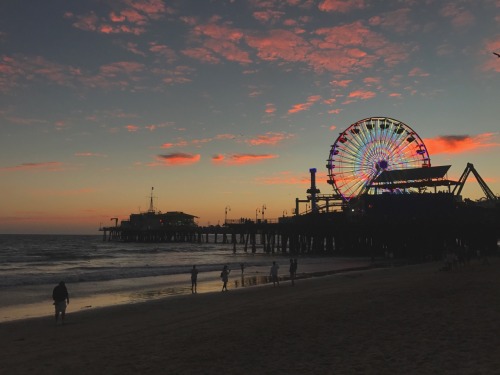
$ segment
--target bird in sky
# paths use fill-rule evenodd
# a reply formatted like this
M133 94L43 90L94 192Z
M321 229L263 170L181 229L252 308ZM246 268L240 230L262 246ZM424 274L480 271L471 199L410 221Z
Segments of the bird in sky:
M500 54L495 52L492 53L497 56L499 58L500 58Z

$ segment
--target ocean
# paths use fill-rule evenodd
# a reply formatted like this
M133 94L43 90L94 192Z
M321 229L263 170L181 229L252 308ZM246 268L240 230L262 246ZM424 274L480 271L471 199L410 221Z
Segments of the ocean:
M0 235L0 322L52 315L52 290L57 283L65 280L70 296L69 314L73 311L110 306L115 304L134 303L182 294L191 294L190 271L194 264L199 271L198 280L198 293L214 292L221 290L220 271L226 264L231 270L228 289L261 285L268 282L267 277L273 260L281 266L280 276L285 283L288 275L289 256L277 254L265 254L259 246L256 253L244 252L241 244L233 254L232 244L211 243L131 243L102 241L102 235ZM369 266L369 259L363 258L309 257L299 256L298 275L308 275ZM244 263L244 272L240 271Z

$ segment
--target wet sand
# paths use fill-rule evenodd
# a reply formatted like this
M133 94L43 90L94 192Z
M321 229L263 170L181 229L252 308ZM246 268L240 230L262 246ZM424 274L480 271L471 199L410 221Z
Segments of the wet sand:
M283 282L279 288L268 285L220 292L178 296L139 304L130 304L73 313L69 305L66 325L57 327L48 317L0 323L0 373L17 374L271 374L498 374L500 364L500 260L494 257L487 266L476 261L471 266L448 272L439 271L440 263L353 272L300 280L292 287L289 282Z

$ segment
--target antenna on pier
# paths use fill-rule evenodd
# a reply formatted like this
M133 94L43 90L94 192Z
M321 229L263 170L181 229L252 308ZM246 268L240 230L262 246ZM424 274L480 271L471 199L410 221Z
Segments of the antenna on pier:
M154 213L155 211L154 212L153 197L153 193L154 187L151 187L150 204L148 212L150 212Z

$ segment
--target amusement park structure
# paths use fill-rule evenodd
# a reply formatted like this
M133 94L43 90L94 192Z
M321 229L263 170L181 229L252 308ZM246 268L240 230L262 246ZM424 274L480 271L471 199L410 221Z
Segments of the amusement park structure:
M167 215L153 212L151 196L150 210L146 213L133 215L119 226L103 228L105 238L108 231L114 239L129 240L171 241L177 239L200 241L211 233L224 233L223 242L232 243L234 252L238 243L256 252L258 237L264 251L296 254L305 253L379 256L390 252L395 257L416 259L441 257L444 252L451 251L466 255L476 251L488 252L497 250L497 242L500 237L500 200L491 190L472 164L468 163L459 180L455 181L446 178L450 165L432 167L429 153L421 137L407 124L389 117L371 117L356 122L342 131L331 147L326 165L328 178L327 183L333 187L333 193L322 195L316 184L316 168L310 168L311 183L306 199L296 198L294 216L275 219L254 219L226 220L223 227L200 228L194 224L195 216L177 212ZM462 198L461 193L467 178L472 173L486 196L480 202ZM307 209L300 210L305 202Z

